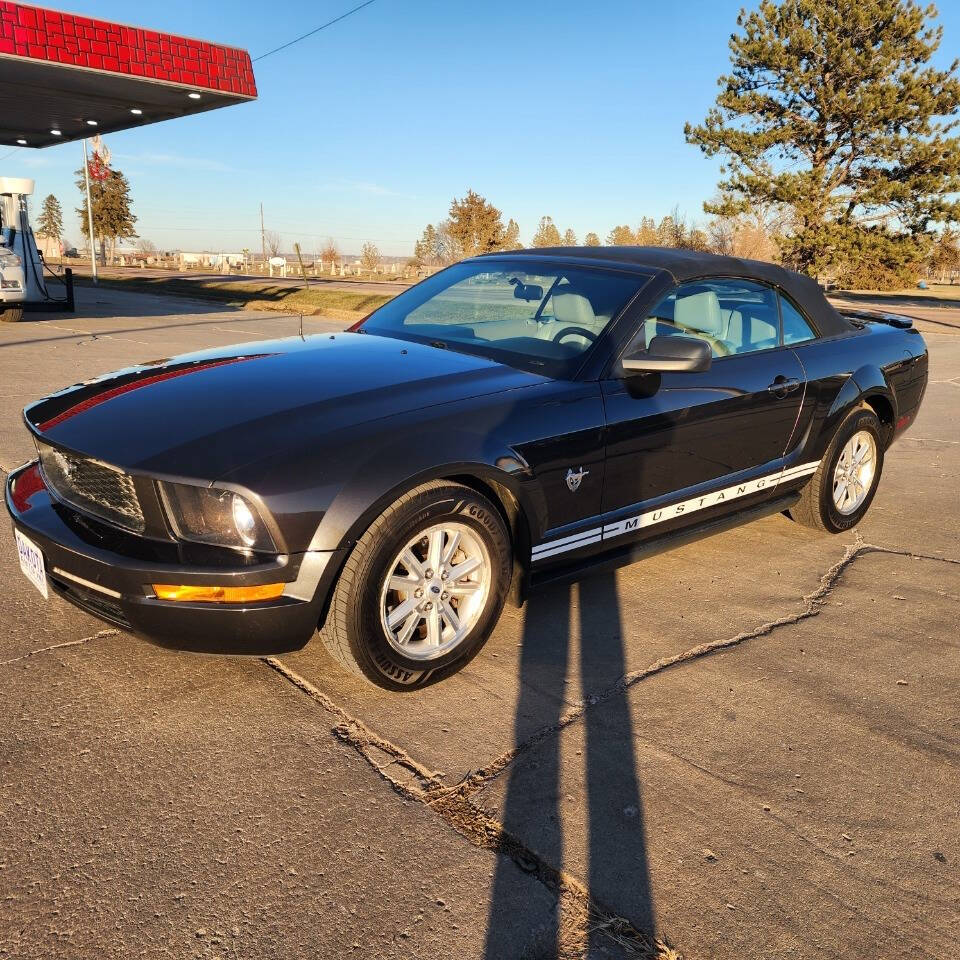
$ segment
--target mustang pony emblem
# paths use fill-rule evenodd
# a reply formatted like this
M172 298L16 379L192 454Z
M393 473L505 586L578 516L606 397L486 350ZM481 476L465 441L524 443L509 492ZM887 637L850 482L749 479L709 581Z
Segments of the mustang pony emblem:
M585 470L581 467L575 473L570 467L566 475L566 484L571 492L576 492L580 486L583 479L590 472Z

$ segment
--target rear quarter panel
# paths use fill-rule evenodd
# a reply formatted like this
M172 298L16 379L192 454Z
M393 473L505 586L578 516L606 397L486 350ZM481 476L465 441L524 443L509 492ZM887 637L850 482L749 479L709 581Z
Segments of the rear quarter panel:
M913 421L923 396L927 379L927 350L922 337L916 331L898 329L879 324L867 324L865 328L850 335L813 341L793 347L805 369L807 384L794 447L803 449L803 456L813 459L823 455L839 424L851 409L865 400L876 404L886 428L888 444Z

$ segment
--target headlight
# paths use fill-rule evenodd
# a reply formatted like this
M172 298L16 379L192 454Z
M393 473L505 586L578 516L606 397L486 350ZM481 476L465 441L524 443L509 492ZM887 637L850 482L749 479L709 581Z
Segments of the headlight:
M255 507L240 495L227 490L176 483L159 482L161 496L174 533L181 539L224 546L274 552L276 548L272 538Z

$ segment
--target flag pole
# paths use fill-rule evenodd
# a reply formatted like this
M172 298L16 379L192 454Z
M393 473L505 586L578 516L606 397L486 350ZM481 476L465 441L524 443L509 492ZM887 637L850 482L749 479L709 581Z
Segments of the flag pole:
M83 152L84 162L83 164L89 238L90 243L92 278L95 285L98 283L98 277L92 207L89 177L89 171L87 145L87 139L83 137Z

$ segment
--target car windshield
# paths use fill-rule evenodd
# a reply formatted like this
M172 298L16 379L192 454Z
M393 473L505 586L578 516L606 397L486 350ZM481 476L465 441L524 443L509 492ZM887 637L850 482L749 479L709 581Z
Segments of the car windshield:
M481 355L507 364L560 379L573 377L582 362L584 354L648 279L648 275L630 274L519 258L512 260L463 262L443 271L403 293L373 313L361 326L364 333L398 337Z

